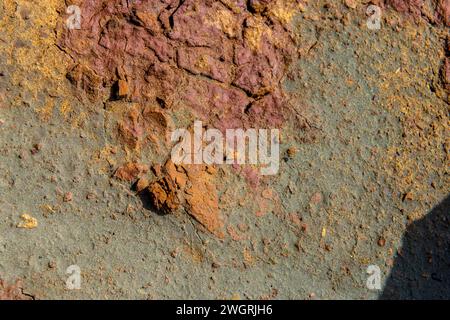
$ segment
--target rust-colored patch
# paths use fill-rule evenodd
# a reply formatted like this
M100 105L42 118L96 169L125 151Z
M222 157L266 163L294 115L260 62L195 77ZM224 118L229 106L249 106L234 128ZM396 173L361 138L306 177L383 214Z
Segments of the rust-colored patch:
M114 175L117 178L124 181L131 182L135 181L138 178L144 174L148 172L149 168L147 165L131 162L125 164L117 169Z
M113 128L120 143L129 150L136 151L140 151L150 142L159 150L163 149L164 145L168 143L168 134L171 127L171 121L163 111L158 106L142 106L141 104L133 103L112 102L107 104L107 110L116 115L117 121L117 125Z
M411 17L417 21L420 18L425 18L431 22L436 23L443 24L450 27L450 0L433 0L429 2L424 0L378 0L373 2L379 5L388 5L398 12L407 16Z
M223 222L219 212L218 199L215 180L216 172L203 165L175 165L169 159L163 167L163 176L155 182L151 183L147 189L154 207L162 213L172 213L183 206L189 214L193 217L204 227L209 231L219 237L223 237Z
M34 298L33 297L29 295L25 295L23 292L22 286L22 282L18 279L15 284L11 285L8 285L4 280L0 279L0 300L31 300Z

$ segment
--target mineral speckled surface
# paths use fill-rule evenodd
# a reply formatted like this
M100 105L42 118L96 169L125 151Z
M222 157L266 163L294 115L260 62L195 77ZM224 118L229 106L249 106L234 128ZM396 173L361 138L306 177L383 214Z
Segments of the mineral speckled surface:
M449 196L450 10L449 0L133 0L6 0L0 1L0 299L399 299L450 298L449 248L450 244ZM172 162L172 132L181 128L192 134L196 121L201 121L203 130L216 129L224 135L228 129L280 129L279 172L274 175L261 175L261 164L182 164ZM368 290L368 266L379 266L382 290ZM66 284L70 270L81 271L81 289L71 291Z

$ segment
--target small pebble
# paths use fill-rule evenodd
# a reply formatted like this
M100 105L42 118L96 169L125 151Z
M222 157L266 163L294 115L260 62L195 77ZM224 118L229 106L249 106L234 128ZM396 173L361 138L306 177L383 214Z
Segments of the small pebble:
M292 148L287 149L286 154L287 152L288 157L292 158L296 155L298 151L295 147L290 147Z
M30 152L34 155L38 153L42 148L42 144L38 143L39 144L34 144L33 147Z
M37 219L27 214L25 214L21 215L21 217L22 222L18 223L17 228L32 229L36 228L38 226L38 222Z
M96 198L96 194L94 193L90 192L86 195L86 199L88 200L92 200Z
M65 202L69 202L73 200L73 194L70 192L66 192L68 193L65 193L63 200Z

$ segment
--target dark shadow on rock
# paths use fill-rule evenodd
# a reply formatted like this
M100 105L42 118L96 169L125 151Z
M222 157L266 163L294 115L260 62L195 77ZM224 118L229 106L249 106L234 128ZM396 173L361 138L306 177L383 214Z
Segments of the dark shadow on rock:
M148 190L144 190L144 191L137 193L142 203L143 207L147 210L154 212L155 212L159 215L164 215L160 213L159 213L153 205L152 201L148 192L146 191Z
M146 189L139 192L136 189L136 182L132 187L131 189L136 192L142 203L142 204L145 209L155 213L159 216L164 216L168 214L157 209L154 205L154 201L151 196L148 190Z
M446 199L437 206L426 216L422 219L411 224L407 229L404 236L402 248L394 263L393 267L385 286L384 290L380 296L380 299L450 299L450 195Z

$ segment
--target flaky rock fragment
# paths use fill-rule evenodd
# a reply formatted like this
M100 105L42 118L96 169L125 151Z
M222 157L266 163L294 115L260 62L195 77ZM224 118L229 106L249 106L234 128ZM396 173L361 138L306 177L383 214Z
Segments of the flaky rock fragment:
M136 190L137 192L141 192L145 190L149 185L149 182L147 178L144 177L139 179L136 185Z
M38 222L37 219L28 214L23 214L22 213L21 218L22 221L17 224L17 228L29 229L33 229L37 227L38 226Z
M149 168L147 165L133 162L129 162L118 168L114 174L114 177L121 180L129 182L132 182L144 174L148 172Z
M138 150L148 142L152 142L159 147L161 143L167 143L169 138L169 134L171 127L171 122L164 112L159 107L145 106L139 104L135 104L128 107L128 110L119 110L121 119L117 122L117 131L119 140L126 146L131 149ZM127 107L127 106L122 106L122 108Z
M102 82L101 78L88 66L81 64L75 66L67 73L67 77L72 84L77 87L77 89L81 90L87 93L90 98L94 99L98 98L100 94L100 90Z
M218 236L223 236L222 230L223 226L223 222L220 216L217 191L214 180L214 176L211 171L207 170L206 166L191 165L186 168L188 179L190 183L185 190L185 195L187 210L190 214L208 230L212 233Z
M148 190L152 203L157 210L165 214L172 213L182 207L205 228L210 232L219 237L223 237L223 222L219 211L217 191L215 181L215 171L210 169L204 165L175 165L171 160L167 161L162 170L162 177L149 185Z
M148 189L152 203L156 210L164 214L169 214L174 212L180 208L181 201L178 195L178 188L174 181L166 177L162 179L150 184L147 189Z
M119 80L117 84L117 92L118 98L126 98L128 95L129 91L127 82L124 80Z

